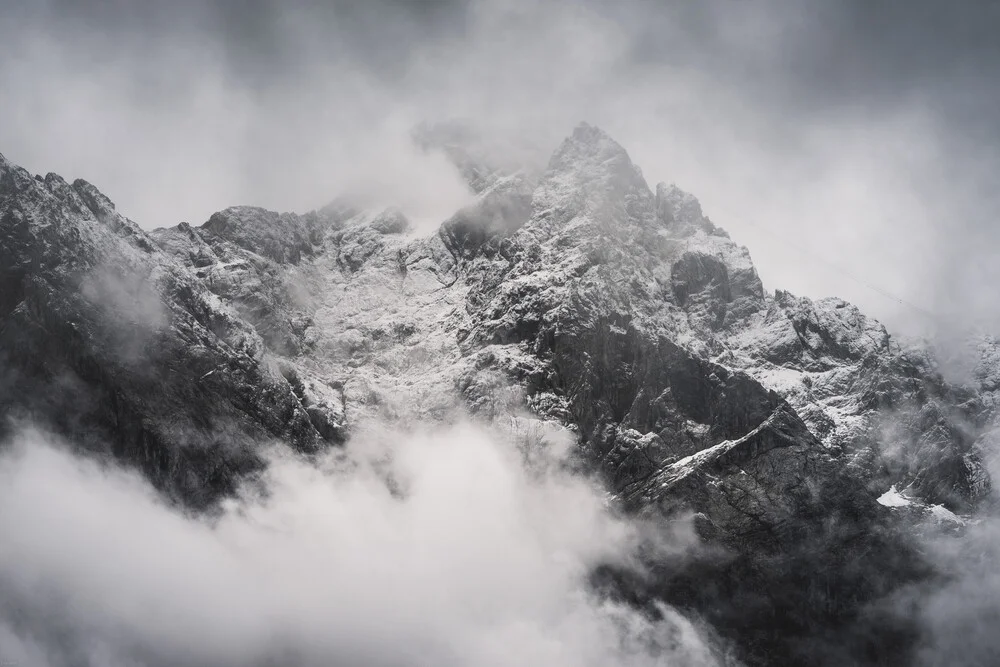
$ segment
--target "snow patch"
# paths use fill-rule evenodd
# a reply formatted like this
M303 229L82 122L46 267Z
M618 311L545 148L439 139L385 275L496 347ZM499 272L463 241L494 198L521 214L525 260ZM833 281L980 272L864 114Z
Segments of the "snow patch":
M965 525L966 521L946 508L942 505L934 505L929 507L930 514L939 522L948 522L961 525Z
M897 490L896 486L892 486L890 489L880 496L877 500L878 503L886 507L893 507L893 508L910 506L913 503Z

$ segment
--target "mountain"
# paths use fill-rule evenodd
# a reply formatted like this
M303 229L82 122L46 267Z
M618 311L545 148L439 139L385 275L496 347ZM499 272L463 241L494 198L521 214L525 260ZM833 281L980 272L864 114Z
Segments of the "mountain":
M338 446L372 419L408 426L469 413L491 423L533 423L573 434L577 464L600 477L620 511L656 522L692 512L704 549L681 558L652 557L645 579L612 569L594 573L594 587L655 613L659 597L705 620L736 647L745 664L909 664L914 629L890 615L879 602L932 575L912 535L921 521L937 512L969 513L992 495L982 444L995 435L997 347L984 343L977 383L947 382L930 351L900 345L881 325L841 299L813 300L765 290L746 250L705 217L696 198L672 185L649 187L623 148L599 129L583 124L560 145L541 174L487 166L446 132L447 148L478 197L427 237L415 236L399 210L362 211L341 200L304 216L236 206L215 214L205 223L143 232L90 183L32 175L0 158L0 403L10 417L5 429L25 420L45 424L88 453L137 468L173 503L206 512L263 469L268 444L279 439L307 454ZM424 130L423 145L431 150L442 137ZM885 500L887 492L906 498L906 508Z

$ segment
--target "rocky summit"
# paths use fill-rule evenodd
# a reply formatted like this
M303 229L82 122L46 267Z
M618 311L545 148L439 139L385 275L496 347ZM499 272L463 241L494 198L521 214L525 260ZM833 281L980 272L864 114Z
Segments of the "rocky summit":
M34 176L0 157L0 400L8 430L23 422L43 423L85 453L141 471L168 501L191 512L208 512L266 466L265 447L279 440L307 454L341 446L373 419L406 426L463 416L491 423L518 420L572 434L574 465L601 479L617 512L659 525L692 515L701 546L680 556L651 551L641 576L611 567L593 572L594 589L656 615L660 599L701 620L733 647L733 665L911 665L915 628L889 611L883 602L936 577L913 537L931 517L967 515L992 496L983 443L995 437L997 346L986 340L973 381L947 382L930 350L899 344L880 324L841 299L812 300L764 289L748 252L705 216L697 199L673 185L649 186L624 149L605 133L584 123L561 144L541 173L496 168L430 131L421 136L425 149L446 151L469 181L477 199L426 236L416 235L402 212L358 210L344 200L303 215L239 206L215 213L206 223L146 231L118 213L110 200L87 181Z

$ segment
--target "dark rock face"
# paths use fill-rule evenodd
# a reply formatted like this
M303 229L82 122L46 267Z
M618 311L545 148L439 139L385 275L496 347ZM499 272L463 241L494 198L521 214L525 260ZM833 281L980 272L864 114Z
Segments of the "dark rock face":
M471 260L481 254L495 255L499 250L499 244L523 225L530 217L533 186L524 176L517 175L497 180L495 184L483 192L474 206L462 211L443 223L439 234L456 259Z
M5 373L0 398L6 415L27 417L57 428L72 440L136 466L170 496L194 507L206 507L222 494L233 492L241 476L263 467L258 448L272 439L285 440L305 451L314 451L325 442L286 380L268 368L264 344L256 332L215 298L197 277L169 259L136 225L118 215L108 200L82 180L71 185L51 174L40 182L21 169L0 160L0 266L4 267L4 306L0 323L0 348Z
M291 246L293 251L271 245L273 253L279 257L279 262L255 253L228 239L227 235L232 232L238 239L241 222L236 216L241 211L251 214L251 224L260 218L257 209L229 209L229 215L221 236L204 227L196 229L185 223L171 229L154 231L152 237L162 250L188 265L190 270L210 292L224 300L225 304L233 308L242 319L251 324L269 348L281 354L295 354L302 350L304 344L300 331L308 317L305 310L299 306L299 300L285 280L281 262L290 251L297 260L301 258L301 246Z
M213 215L201 228L216 238L231 242L244 249L261 255L279 264L285 263L298 264L305 257L311 256L319 243L326 228L336 225L338 219L322 216L315 212L302 216L291 214L279 214L256 207L233 207Z
M990 487L977 445L994 421L993 375L984 367L979 387L958 387L943 380L928 354L902 349L879 324L838 299L815 301L765 291L747 253L704 216L696 199L672 185L650 189L622 147L596 128L582 125L564 142L538 179L481 166L449 136L447 145L479 197L428 238L409 238L406 216L392 210L373 215L338 204L301 216L248 207L229 208L197 228L185 224L146 235L88 183L36 178L0 162L0 351L7 368L0 391L2 404L45 420L89 448L111 443L114 456L141 469L166 492L198 508L208 505L262 465L258 447L269 439L283 439L308 452L349 437L348 419L438 418L459 405L486 418L524 409L576 432L581 461L601 475L624 510L660 520L692 512L705 549L678 562L651 561L652 581L634 582L624 572L601 572L602 583L638 605L660 596L707 619L738 646L747 664L907 664L909 629L881 613L877 601L929 573L907 536L907 521L875 500L893 484L919 503L942 504L958 512L975 506Z

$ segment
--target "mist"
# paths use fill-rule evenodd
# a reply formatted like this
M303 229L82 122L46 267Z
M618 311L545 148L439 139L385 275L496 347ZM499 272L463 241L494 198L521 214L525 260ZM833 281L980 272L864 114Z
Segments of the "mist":
M468 120L520 163L542 165L551 149L581 119L601 126L625 146L650 180L674 182L699 197L707 214L751 250L766 286L814 297L841 296L901 333L953 336L996 324L997 304L992 291L976 287L996 279L988 249L998 242L993 221L998 201L990 182L997 166L996 47L990 36L999 19L986 3L966 3L961 12L932 3L845 3L823 8L801 2L691 3L458 0L411 2L172 3L169 9L100 2L74 3L52 1L4 7L3 37L9 53L0 64L0 151L31 169L87 178L109 193L125 213L147 228L205 221L213 211L238 203L302 212L349 194L372 206L398 205L427 232L469 200L469 194L454 169L439 155L420 155L409 142L407 129L422 121Z
M365 208L399 207L419 234L428 234L475 196L443 154L417 148L410 131L422 122L459 121L475 131L490 162L537 171L578 121L599 125L625 147L650 183L672 182L700 198L704 212L750 251L766 287L811 297L842 296L898 334L930 337L950 379L966 383L976 363L962 352L969 336L1000 329L998 190L1000 134L1000 14L992 3L874 2L807 3L801 0L754 0L739 3L636 0L382 0L132 3L107 0L0 1L0 153L34 171L88 179L144 228L201 223L228 205L252 205L304 213L342 196ZM697 541L690 535L666 543L655 530L615 515L596 486L553 465L536 470L501 435L470 425L402 432L378 426L350 440L346 451L307 461L274 444L267 472L213 518L183 516L136 475L69 453L70 446L40 429L25 428L0 453L0 665L322 664L447 666L720 664L718 645L697 620L664 605L653 615L597 596L586 583L599 564L635 570L640 546L682 550ZM907 593L897 612L921 627L918 660L930 666L996 655L1000 518L991 505L964 526L962 537L934 532L920 543L944 580ZM110 290L100 279L86 289Z
M658 618L592 594L586 580L596 564L628 566L642 537L637 527L612 516L595 486L552 465L525 467L515 448L484 429L469 424L407 433L373 430L353 441L346 452L309 463L276 445L263 486L251 484L214 519L186 517L164 503L139 476L72 455L59 440L33 429L24 429L0 455L0 646L4 662L20 665L338 665L620 665L719 665L696 625L664 605Z

